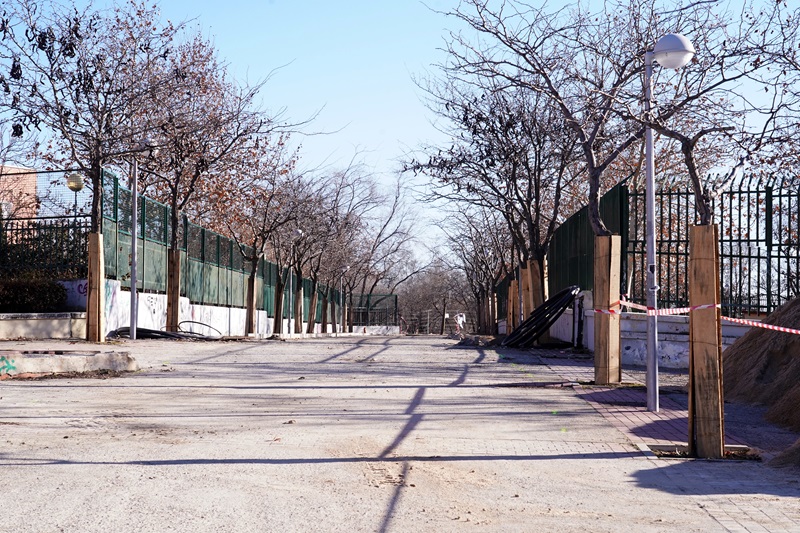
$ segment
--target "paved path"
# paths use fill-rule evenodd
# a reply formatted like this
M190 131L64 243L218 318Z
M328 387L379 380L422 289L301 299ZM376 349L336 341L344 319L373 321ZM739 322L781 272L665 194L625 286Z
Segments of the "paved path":
M800 486L796 472L774 469L757 462L665 460L644 452L638 444L680 441L669 420L680 418L679 406L651 415L610 389L570 386L591 371L591 362L542 353L460 347L445 338L326 338L283 342L188 343L164 341L127 342L105 348L131 352L144 371L118 378L0 382L0 505L6 511L0 521L0 532L185 531L560 531L800 531ZM0 342L0 349L98 349L86 344Z

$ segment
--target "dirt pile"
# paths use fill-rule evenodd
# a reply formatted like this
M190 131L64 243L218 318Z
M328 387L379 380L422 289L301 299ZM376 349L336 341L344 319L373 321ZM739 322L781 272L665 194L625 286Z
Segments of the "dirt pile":
M765 417L771 422L800 432L800 347L800 335L754 327L726 350L723 355L725 397L728 399L763 405L767 408ZM800 329L800 299L796 299L785 304L766 318L763 323L796 329ZM800 465L800 441L782 455L782 459Z

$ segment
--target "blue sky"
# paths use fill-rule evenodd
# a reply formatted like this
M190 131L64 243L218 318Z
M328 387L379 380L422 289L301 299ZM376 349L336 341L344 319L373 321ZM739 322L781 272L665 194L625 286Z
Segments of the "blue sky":
M193 20L214 43L238 79L261 80L277 68L264 90L264 106L275 111L284 108L286 119L293 121L305 120L319 111L319 116L304 129L309 132L343 130L331 135L303 137L302 164L306 169L324 164L344 166L359 149L365 163L379 173L388 174L398 165L393 160L422 143L436 138L438 134L430 124L432 117L421 101L422 94L411 78L431 70L430 65L443 58L442 48L447 27L453 20L431 10L450 10L458 0L429 0L424 4L416 0L398 0L390 2L359 0L336 2L317 0L219 1L201 0L164 0L161 4L163 17L174 22Z

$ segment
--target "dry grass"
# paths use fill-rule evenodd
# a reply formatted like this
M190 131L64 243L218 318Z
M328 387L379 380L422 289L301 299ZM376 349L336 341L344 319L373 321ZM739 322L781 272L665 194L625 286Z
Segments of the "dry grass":
M800 358L800 335L769 330L761 328L753 328L725 351L723 357L725 398L767 406L766 419L800 433ZM800 298L787 303L766 318L765 323L796 329L800 329ZM800 441L776 459L800 466Z

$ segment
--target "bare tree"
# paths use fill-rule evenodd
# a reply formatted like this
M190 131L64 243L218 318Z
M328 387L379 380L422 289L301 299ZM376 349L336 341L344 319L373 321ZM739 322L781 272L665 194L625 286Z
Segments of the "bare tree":
M44 4L31 0L12 0L3 4L6 10L1 29L4 37L0 42L0 58L11 64L10 75L0 80L5 89L5 104L13 111L12 136L23 137L26 131L48 131L53 149L46 155L61 166L75 166L89 176L93 196L91 212L93 233L100 228L102 188L101 168L110 163L117 162L138 150L138 142L149 134L150 123L135 123L131 117L141 116L143 107L155 97L170 93L175 101L180 101L181 93L175 91L175 75L164 68L173 49L180 27L160 25L158 12L134 1L116 6L109 12L94 11L91 6L81 9L60 4Z
M497 87L496 80L476 78L467 87L455 80L430 90L436 97L430 105L451 126L446 130L453 142L450 147L429 147L425 149L426 155L408 164L406 168L432 176L432 190L425 196L428 200L448 205L453 202L464 203L495 211L502 216L523 261L535 260L539 266L538 289L544 294L545 259L552 236L562 218L561 211L574 212L585 200L585 193L581 194L582 180L576 179L582 169L577 160L576 142L566 126L560 113L540 94L516 87Z
M268 248L272 234L284 226L296 221L299 207L294 191L300 187L301 177L295 172L298 156L297 151L291 151L286 144L286 135L276 135L272 138L255 137L247 142L249 149L243 151L238 166L228 165L228 182L226 187L218 189L206 211L205 220L208 225L231 237L236 243L239 252L249 268L246 303L247 310L245 328L246 333L255 333L255 322L258 269L270 252Z

